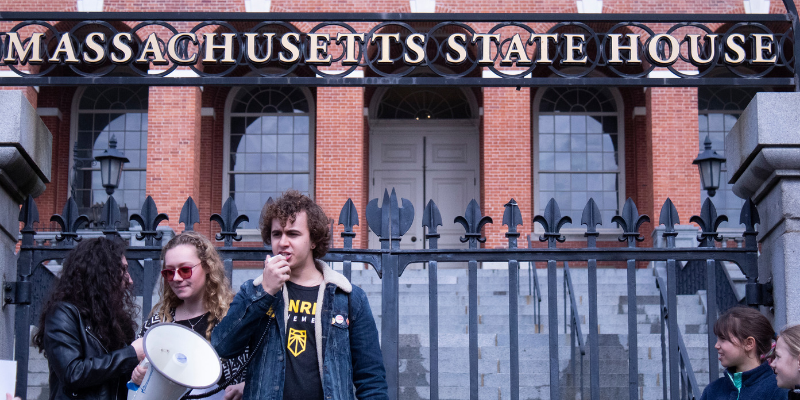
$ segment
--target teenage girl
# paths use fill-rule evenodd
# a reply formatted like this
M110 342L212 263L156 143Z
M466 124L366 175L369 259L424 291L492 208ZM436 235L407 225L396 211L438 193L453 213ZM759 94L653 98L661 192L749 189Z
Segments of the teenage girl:
M763 400L787 400L787 390L778 388L775 375L767 362L762 363L762 359L771 349L774 331L769 321L755 309L744 307L734 307L721 316L714 326L714 332L717 337L716 347L720 363L725 369L722 377L708 385L701 396L701 400L727 400L731 399L746 400L754 399Z
M790 327L784 328L777 340L773 355L770 359L770 364L776 375L777 385L782 388L790 389L789 399L794 400L800 400L800 325L796 325Z

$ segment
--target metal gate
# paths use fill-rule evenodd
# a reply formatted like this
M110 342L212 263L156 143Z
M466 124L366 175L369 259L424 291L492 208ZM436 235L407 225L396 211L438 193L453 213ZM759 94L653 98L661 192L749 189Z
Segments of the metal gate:
M651 218L639 214L633 201L628 199L621 214L604 222L593 199L586 204L580 222L562 216L555 200L549 202L543 215L534 216L533 222L541 225L545 231L538 240L547 244L546 248L525 247L518 248L519 226L524 224L519 207L513 198L506 204L502 224L507 226L507 249L481 249L483 226L495 222L490 216L483 216L477 202L473 200L463 214L452 221L442 221L437 205L431 201L422 209L427 249L401 251L399 244L414 219L415 207L411 202L386 191L381 201L374 199L366 206L368 227L380 237L381 249L353 249L354 227L360 223L354 203L348 199L339 216L344 247L331 249L324 260L343 264L343 273L350 279L352 262L369 264L380 279L382 287L381 342L391 399L398 399L399 381L399 278L410 264L425 263L428 271L430 328L430 399L438 399L438 262L468 262L468 313L470 400L478 399L478 270L480 262L502 262L508 265L510 372L511 399L519 399L519 330L518 323L519 267L521 262L545 262L547 266L550 399L562 399L559 390L557 280L558 263L564 263L564 284L570 296L570 324L573 328L572 344L579 346L582 355L588 346L590 361L589 398L600 398L597 295L597 261L626 262L628 299L629 391L631 400L639 399L635 272L637 262L666 261L666 277L659 277L661 312L661 340L664 374L664 399L699 398L699 390L678 325L676 274L680 261L696 261L706 264L708 299L716 298L717 277L716 262L724 261L736 263L747 277L746 304L754 306L771 304L769 287L758 282L756 228L759 218L753 203L747 200L738 221L745 226L743 247L715 248L716 228L727 217L718 215L710 199L703 204L701 215L690 218L702 228L698 237L701 247L675 248L676 226L680 221L676 208L669 199L664 203L656 226L662 225L666 248L640 248L636 244L643 240L639 228ZM70 197L61 214L51 217L62 228L49 243L34 240L37 234L34 224L40 221L35 201L29 197L22 207L19 220L23 223L17 282L8 283L5 288L5 303L16 304L16 341L15 356L18 363L17 393L26 394L30 332L49 289L56 278L43 264L47 260L63 259L87 231L78 231L90 221L85 215L78 215L76 204ZM156 228L169 217L158 212L155 202L149 196L140 212L130 217L142 226L137 238L145 244L129 247L125 256L130 260L142 260L141 264L131 263L131 273L138 295L152 293L159 274L162 231ZM262 261L270 251L269 247L237 247L233 243L242 239L235 231L248 217L238 214L233 198L228 198L220 213L210 217L221 228L216 238L229 278L235 261ZM573 261L585 262L588 268L589 330L587 339L581 334L568 263ZM439 249L437 229L444 224L461 224L465 230L461 241L469 243L469 249ZM116 202L110 197L97 224L108 238L117 235L120 216ZM597 248L599 224L616 224L623 230L619 240L625 247ZM586 225L585 241L571 248L557 247L566 240L559 232L565 224ZM179 221L189 231L199 220L199 211L190 197L182 209ZM719 375L714 346L716 339L709 328L709 380L716 379ZM717 314L715 301L708 301L707 324L713 327ZM144 296L144 311L152 307L150 296Z

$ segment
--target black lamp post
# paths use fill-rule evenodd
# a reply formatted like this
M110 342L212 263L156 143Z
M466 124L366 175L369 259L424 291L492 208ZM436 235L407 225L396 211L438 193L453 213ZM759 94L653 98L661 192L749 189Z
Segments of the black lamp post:
M707 135L704 142L704 149L692 163L698 165L702 185L704 190L708 191L708 195L712 197L716 194L716 190L720 187L721 164L727 160L711 149L712 143L708 135Z
M107 194L111 196L116 188L118 187L122 172L122 165L130 160L124 156L124 154L116 149L118 143L114 135L109 141L109 148L101 155L94 158L100 163L100 168L102 185L106 190Z

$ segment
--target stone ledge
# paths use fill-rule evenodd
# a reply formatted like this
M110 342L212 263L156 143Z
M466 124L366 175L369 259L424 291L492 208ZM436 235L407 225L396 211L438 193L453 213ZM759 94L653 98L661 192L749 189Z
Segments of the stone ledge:
M0 104L4 104L4 112L0 114L0 169L2 173L0 184L7 191L11 197L21 203L28 194L36 196L45 190L45 183L50 182L52 157L52 135L33 107L25 97L21 91L11 90L9 91L0 91Z
M758 93L745 110L725 139L725 150L728 170L732 172L730 182L734 184L733 190L736 195L743 198L761 196L771 188L777 178L770 178L775 173L782 170L800 170L800 144L798 140L800 136L800 110L797 106L800 102L800 93L787 92L783 93L774 92L772 93Z

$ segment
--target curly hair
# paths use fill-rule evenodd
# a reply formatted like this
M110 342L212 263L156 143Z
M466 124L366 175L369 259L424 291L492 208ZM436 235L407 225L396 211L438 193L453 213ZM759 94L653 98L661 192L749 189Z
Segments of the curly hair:
M287 190L272 204L267 204L263 207L259 221L259 226L262 238L265 244L271 245L271 229L273 219L277 219L283 227L288 222L294 222L298 213L302 211L306 212L311 242L314 246L312 253L314 258L318 259L327 254L331 237L328 228L328 218L320 206L307 196L295 190Z
M44 330L48 315L60 302L67 302L77 307L83 320L97 333L101 343L110 350L116 350L127 346L134 340L136 325L134 321L139 310L132 291L133 285L128 281L126 266L121 262L127 245L120 239L110 240L102 237L83 240L74 249L69 252L64 260L62 272L41 312L38 330L32 341L41 353L44 349Z
M225 273L224 265L212 242L204 236L196 232L187 231L173 237L163 248L161 258L163 262L168 251L180 245L188 245L194 247L197 255L206 274L206 281L204 287L203 305L205 309L209 311L208 318L208 327L205 334L206 339L210 339L211 332L217 323L226 315L234 294L230 287L230 283ZM173 318L170 311L184 302L175 295L169 284L162 277L160 281L161 298L150 313L151 316L158 312L161 321L172 322Z

